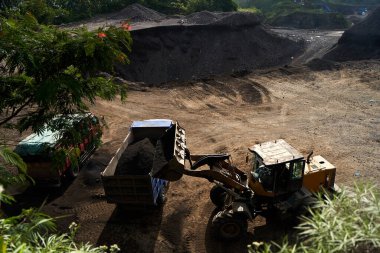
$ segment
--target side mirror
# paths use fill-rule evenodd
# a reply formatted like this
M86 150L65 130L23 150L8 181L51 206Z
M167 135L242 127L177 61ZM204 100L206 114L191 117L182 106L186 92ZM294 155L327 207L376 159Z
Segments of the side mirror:
M246 164L248 164L249 160L249 155L247 153L246 158Z

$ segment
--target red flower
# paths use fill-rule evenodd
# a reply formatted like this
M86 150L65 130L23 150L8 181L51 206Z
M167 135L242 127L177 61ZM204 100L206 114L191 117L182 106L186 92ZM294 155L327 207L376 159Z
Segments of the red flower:
M121 27L125 30L128 31L130 31L132 29L131 25L126 22L124 23L123 23Z
M103 32L99 32L101 33L98 33L98 37L100 38L104 38L108 36Z

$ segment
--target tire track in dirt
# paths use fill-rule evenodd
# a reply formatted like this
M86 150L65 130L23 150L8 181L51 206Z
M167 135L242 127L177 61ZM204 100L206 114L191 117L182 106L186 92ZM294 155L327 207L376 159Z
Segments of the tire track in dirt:
M370 63L365 66L361 63L352 67L343 66L341 70L315 72L307 69L302 70L267 70L236 78L223 77L184 84L168 84L163 87L149 87L147 91L131 91L126 102L112 101L102 101L92 108L92 112L104 114L111 124L111 129L101 152L117 148L109 140L119 141L125 137L127 128L131 121L152 118L170 118L178 121L186 130L187 144L193 154L218 152L231 154L235 165L245 171L250 167L244 162L248 147L258 142L281 138L285 139L305 155L312 149L323 156L337 167L337 184L351 184L357 179L353 175L356 170L360 170L362 180L376 180L380 179L378 153L380 152L379 121L380 95L378 91L380 63ZM134 218L124 214L116 216L112 205L106 207L92 199L92 192L100 192L102 188L100 183L92 188L84 187L81 176L72 185L74 189L66 192L62 205L79 207L76 211L79 220L83 220L77 236L78 241L88 241L101 244L120 243L124 252L171 252L197 252L213 253L246 252L246 245L255 240L276 240L284 234L276 226L268 227L260 226L267 221L258 217L250 224L248 236L237 243L228 243L214 239L209 232L209 224L214 208L208 197L212 184L205 180L184 176L181 180L172 183L168 195L168 200L161 213ZM86 214L89 207L100 214ZM77 196L86 193L83 197Z
M172 104L178 108L190 111L197 110L211 112L215 117L226 116L230 115L231 107L250 106L254 106L271 102L270 92L262 85L248 78L234 78L233 81L221 79L212 79L194 83L185 87L178 87L173 89L168 92Z

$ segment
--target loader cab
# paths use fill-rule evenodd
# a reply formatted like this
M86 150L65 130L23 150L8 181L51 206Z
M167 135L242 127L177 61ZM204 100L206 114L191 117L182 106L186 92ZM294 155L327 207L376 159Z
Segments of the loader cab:
M256 194L264 196L273 197L292 193L298 190L302 187L305 164L305 160L302 154L301 154L290 145L283 140L277 140L255 145L249 149L253 154L251 175L249 184Z

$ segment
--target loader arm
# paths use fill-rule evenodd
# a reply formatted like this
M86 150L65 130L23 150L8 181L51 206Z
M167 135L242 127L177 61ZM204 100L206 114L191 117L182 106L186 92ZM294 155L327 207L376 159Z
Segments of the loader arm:
M195 177L204 178L212 182L216 181L223 184L226 188L232 188L240 191L249 190L245 185L246 177L245 173L234 166L230 165L230 154L202 154L191 155L189 150L187 148L185 157L189 162L190 166L190 170L184 166L182 172L186 175ZM195 170L205 165L208 165L209 170Z
M156 142L155 153L152 169L150 175L153 177L171 181L177 181L184 175L201 178L204 178L212 182L216 182L221 184L225 187L241 192L242 191L250 191L246 184L247 178L246 174L230 164L230 154L203 154L191 155L189 150L186 148L185 131L177 124L169 128L163 136ZM208 165L208 169L199 170L197 169L206 165ZM187 160L189 163L189 169L185 165Z
M231 177L224 174L218 171L212 170L198 170L200 171L184 169L183 174L194 177L204 178L210 181L211 182L217 181L221 183L226 186L226 187L235 189L239 191L244 191L248 189L246 186L236 180L231 178Z

